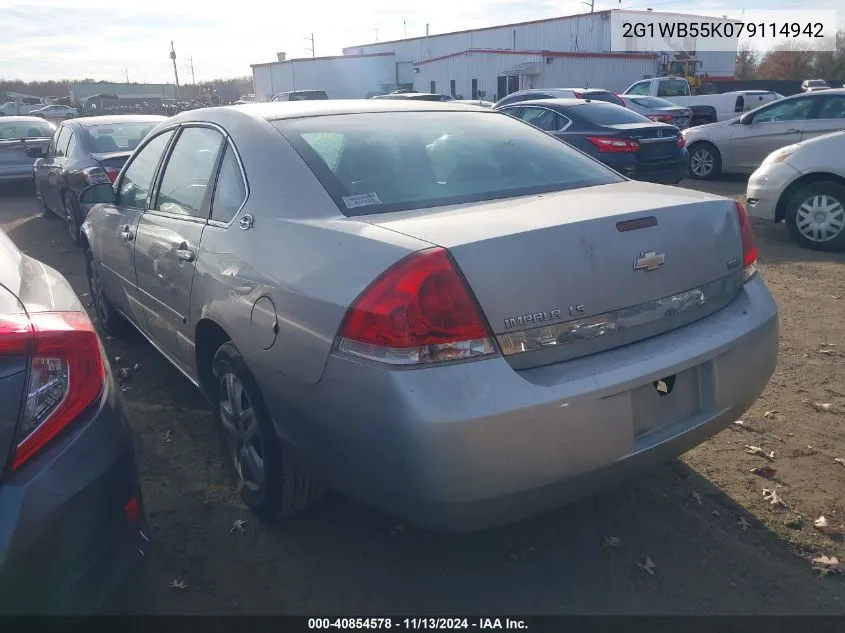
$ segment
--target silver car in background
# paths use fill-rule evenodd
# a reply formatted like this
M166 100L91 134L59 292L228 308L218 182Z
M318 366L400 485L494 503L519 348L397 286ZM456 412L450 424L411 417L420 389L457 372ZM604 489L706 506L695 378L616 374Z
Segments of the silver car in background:
M692 109L679 106L659 97L619 95L626 107L654 121L674 125L682 130L690 126L692 115Z
M32 116L6 116L0 118L0 183L5 182L31 181L33 177L33 166L36 159L29 156L27 151L31 148L39 148L45 152L56 129L55 125L40 118Z
M462 104L369 99L256 104L185 112L161 124L142 142L113 184L94 185L81 194L82 203L96 203L83 226L91 292L102 328L114 335L131 323L205 394L213 406L241 497L259 515L291 514L318 500L326 484L429 528L464 530L497 525L566 503L664 460L672 459L728 426L756 400L773 372L778 353L778 310L756 267L757 253L746 209L731 199L629 180L543 131L494 111Z
M799 245L813 250L834 251L845 251L845 132L837 132L783 148L769 155L749 179L747 189L748 208L751 215L769 221L784 222L790 234Z
M731 120L694 127L683 131L690 157L689 172L694 179L710 180L722 173L750 173L757 169L768 155L779 148L832 132L845 129L845 89L834 89L804 93L781 99L760 107Z

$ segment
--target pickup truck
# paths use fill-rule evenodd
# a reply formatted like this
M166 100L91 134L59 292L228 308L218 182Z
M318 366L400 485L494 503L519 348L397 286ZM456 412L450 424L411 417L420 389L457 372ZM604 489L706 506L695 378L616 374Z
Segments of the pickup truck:
M719 94L693 95L687 80L679 77L660 77L635 82L624 91L623 96L647 96L660 97L677 105L689 108L693 111L690 127L694 126L732 119L760 106L780 98L778 94L770 91L756 90L735 91Z
M46 103L39 103L29 104L18 101L9 101L0 105L0 116L21 116L28 115L33 110L45 107Z

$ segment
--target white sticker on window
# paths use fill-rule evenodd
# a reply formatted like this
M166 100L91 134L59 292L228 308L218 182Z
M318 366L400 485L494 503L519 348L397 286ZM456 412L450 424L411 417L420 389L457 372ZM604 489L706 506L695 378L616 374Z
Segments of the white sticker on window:
M349 196L345 196L342 198L348 209L351 209L366 206L377 205L382 203L375 192L370 193Z

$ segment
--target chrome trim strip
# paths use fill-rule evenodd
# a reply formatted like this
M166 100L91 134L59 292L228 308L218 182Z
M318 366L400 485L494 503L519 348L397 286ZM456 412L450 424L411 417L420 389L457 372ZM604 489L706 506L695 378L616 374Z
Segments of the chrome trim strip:
M695 288L637 305L612 311L586 318L495 335L503 355L507 356L583 342L610 335L633 331L666 318L688 313L705 305L718 304L737 292L740 287L735 274Z

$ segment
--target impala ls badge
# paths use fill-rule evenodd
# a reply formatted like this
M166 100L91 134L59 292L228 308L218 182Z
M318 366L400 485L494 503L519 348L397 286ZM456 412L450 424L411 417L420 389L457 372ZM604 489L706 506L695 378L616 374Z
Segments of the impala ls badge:
M634 260L633 269L650 271L655 270L665 263L665 254L652 251L647 252L643 251Z

